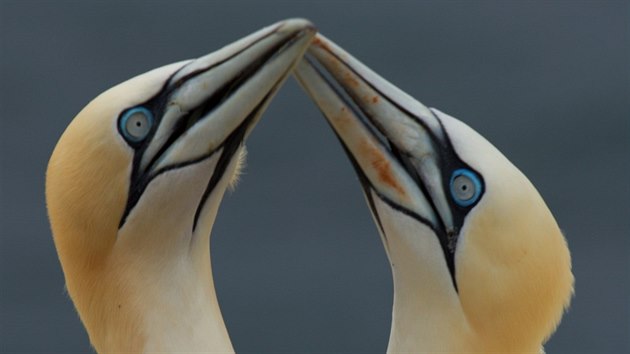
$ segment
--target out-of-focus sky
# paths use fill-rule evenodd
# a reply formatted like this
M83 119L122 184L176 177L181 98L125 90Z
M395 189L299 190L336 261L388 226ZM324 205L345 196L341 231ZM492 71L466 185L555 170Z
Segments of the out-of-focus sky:
M526 174L542 194L567 237L572 254L577 289L572 306L546 347L548 353L620 353L629 351L630 130L629 39L630 7L628 1L318 1L207 1L0 1L0 352L86 352L90 343L67 294L49 229L44 200L44 174L53 146L74 115L98 93L135 75L172 62L201 56L275 21L290 17L308 17L328 36L380 74L426 104L460 118L492 142ZM221 306L236 352L385 352L391 317L392 284L389 266L351 165L316 107L291 78L281 90L248 141L248 167L237 190L225 196L212 236L213 271Z

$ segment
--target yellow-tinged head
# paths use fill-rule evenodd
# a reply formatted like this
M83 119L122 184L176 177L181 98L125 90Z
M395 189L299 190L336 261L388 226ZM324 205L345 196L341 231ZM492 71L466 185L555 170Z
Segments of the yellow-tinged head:
M357 172L392 265L395 291L392 330L388 351L394 352L538 352L557 326L574 290L569 250L554 218L537 191L525 176L485 139L465 124L435 109L428 108L379 76L339 47L322 36L317 36L305 59L297 67L296 76L324 114L345 148Z
M506 348L517 351L530 345L540 346L555 331L564 311L568 307L573 290L574 279L571 270L571 259L567 244L553 216L535 187L510 161L485 139L465 124L439 111L433 110L441 120L457 154L484 177L484 191L476 206L469 213L461 229L455 255L456 280L463 309L473 328L483 337L498 336L496 347L487 350L499 350Z
M101 94L86 106L72 121L57 144L48 166L46 185L47 206L55 242L66 279L68 291L89 333L92 343L99 352L155 350L232 350L215 297L209 258L209 234L224 191L237 175L244 153L243 142L260 117L270 100L304 52L314 33L314 27L306 20L287 20L263 29L206 56L165 66L133 78Z

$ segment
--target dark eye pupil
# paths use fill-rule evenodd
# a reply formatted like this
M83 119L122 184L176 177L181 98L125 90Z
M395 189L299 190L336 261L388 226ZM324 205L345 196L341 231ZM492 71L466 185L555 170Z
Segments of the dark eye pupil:
M136 126L139 127L143 124L139 121L136 121Z

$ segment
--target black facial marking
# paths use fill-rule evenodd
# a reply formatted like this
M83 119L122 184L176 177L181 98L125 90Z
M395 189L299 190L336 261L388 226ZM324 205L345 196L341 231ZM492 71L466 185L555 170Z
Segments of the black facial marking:
M123 226L128 216L140 199L149 183L155 178L164 172L200 162L211 156L221 148L225 149L219 162L224 161L226 165L221 169L217 165L217 170L224 172L230 159L242 141L237 141L238 137L242 138L252 120L249 118L255 116L262 103L251 113L249 117L214 150L197 158L191 160L154 170L161 157L183 134L195 124L202 120L218 107L236 91L266 63L281 52L283 48L292 45L303 34L299 32L294 36L271 47L259 58L251 63L232 79L225 83L211 95L200 105L186 114L178 118L169 136L149 162L145 169L141 169L142 158L152 141L165 113L170 96L188 81L232 59L266 38L274 34L274 30L229 56L207 67L196 70L173 82L173 78L191 63L184 65L169 77L159 92L145 102L133 107L142 106L153 112L155 121L154 125L144 141L134 144L129 144L135 149L134 154L127 203L119 224L119 229ZM220 174L215 171L216 178L221 178ZM203 201L210 192L206 190ZM261 102L265 102L269 97L265 97ZM196 224L198 215L194 218ZM124 110L121 115L128 111ZM230 150L229 155L226 150Z
M377 188L371 184L350 152L341 139L340 140L358 175L373 213L377 218L378 223L383 235L385 234L373 202L370 191L374 191L380 199L393 208L417 220L432 229L437 236L449 270L454 288L458 290L455 274L455 254L459 233L467 215L481 198L471 205L463 207L455 203L450 196L450 178L453 171L463 168L476 172L484 186L483 176L463 161L454 149L449 136L438 116L431 109L431 114L439 123L443 138L437 134L421 119L364 79L362 80L389 103L395 107L420 126L427 132L437 156L438 166L441 172L442 185L453 219L454 229L450 230L446 227L430 194L411 161L414 157L399 150L396 146L387 136L386 130L375 120L371 118L369 113L357 102L353 99L350 92L327 73L316 60L307 58L312 67L352 112L366 128L387 151L390 158L397 161L405 170L414 181L418 188L425 197L438 220L439 225L435 225L425 218L397 204L378 192ZM346 68L362 79L360 74L346 64ZM344 63L343 59L329 51L327 53L333 55L340 63Z
M193 231L195 230L200 216L200 214L206 201L223 176L232 158L242 143L248 128L252 123L267 99L266 96L261 102L238 127L227 138L216 150L223 149L221 155L202 197L195 213L193 224Z

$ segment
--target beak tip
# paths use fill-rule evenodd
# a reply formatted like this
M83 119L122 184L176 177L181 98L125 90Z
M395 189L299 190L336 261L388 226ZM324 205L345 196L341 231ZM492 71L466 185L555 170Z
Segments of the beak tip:
M306 19L302 18L291 18L281 22L278 28L278 32L283 32L287 33L294 32L299 32L301 31L311 33L315 33L317 30L314 24L310 21Z

